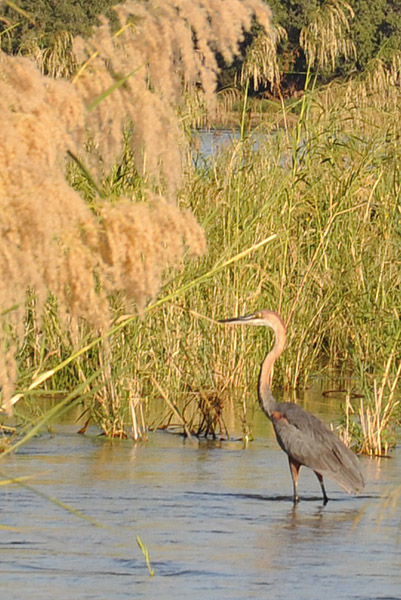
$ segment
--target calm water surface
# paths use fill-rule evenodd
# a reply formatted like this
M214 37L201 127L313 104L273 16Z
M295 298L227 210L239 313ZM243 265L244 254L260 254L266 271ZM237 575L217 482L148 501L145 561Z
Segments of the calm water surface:
M45 435L32 441L13 456L4 457L0 465L3 477L32 475L28 488L17 485L1 485L0 596L9 600L133 599L140 598L155 599L180 598L224 600L271 599L401 599L401 503L377 525L382 503L381 496L401 482L401 454L399 450L388 460L374 461L362 459L367 485L363 496L351 497L328 481L327 486L331 501L323 508L317 478L306 469L301 470L300 483L301 502L295 510L291 501L292 489L287 460L271 436L270 424L263 422L257 430L258 438L245 450L237 442L227 442L218 447L205 443L195 447L177 436L165 433L152 434L148 443L136 446L130 441L112 442L94 435L78 436L70 426L59 426L54 437ZM69 512L37 492L53 497L104 525L99 527ZM155 575L150 577L135 538L139 534L148 548Z

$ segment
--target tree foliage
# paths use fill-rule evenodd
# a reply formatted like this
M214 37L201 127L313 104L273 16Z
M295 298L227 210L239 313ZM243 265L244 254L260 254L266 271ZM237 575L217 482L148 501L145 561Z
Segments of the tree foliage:
M320 81L327 81L334 76L345 76L356 71L362 71L372 59L379 58L386 63L391 63L394 52L401 48L401 1L394 0L265 0L272 10L278 31L285 31L286 35L279 35L279 64L282 75L282 87L290 93L294 88L303 87L305 74L307 70L308 52L312 49L310 43L306 48L302 41L305 37L305 31L309 31L309 42L313 29L319 41L319 15L334 13L337 5L347 13L348 23L344 29L343 47L356 51L334 52L335 61L331 60L325 67L319 65ZM18 0L13 3L3 0L0 4L0 47L8 53L36 54L48 48L51 55L55 53L54 46L60 45L59 32L88 37L99 22L98 18L100 14L106 15L112 23L118 21L113 8L114 0L66 0L62 2L51 0ZM243 62L248 53L248 48L254 36L258 36L258 29L254 28L253 33L246 34L241 48L244 58L237 58L231 67L225 63L220 82L223 87L229 84L243 68ZM328 26L325 32L332 34L333 39L337 39L337 32ZM54 69L44 64L42 71L53 75ZM39 63L49 61L45 55ZM352 10L344 9L345 4ZM68 46L64 52L69 52Z
M336 66L336 74L341 75L347 74L354 70L363 70L371 59L379 57L385 61L390 61L394 51L401 47L401 3L397 0L346 0L354 13L354 18L350 20L350 41L354 44L356 51L355 57L351 54L345 59L339 60ZM327 0L267 0L272 9L275 22L286 29L288 36L281 49L282 65L289 73L294 75L305 70L305 56L299 43L301 30L308 27L315 18L317 12L323 5L327 4Z
M93 27L99 24L98 16L102 14L113 20L117 17L111 7L117 2L111 0L92 0L88 2L84 0L63 0L63 2L54 2L54 0L18 0L14 3L0 2L0 36L1 48L7 52L15 54L21 51L33 39L42 48L46 48L51 44L53 37L61 31L67 31L72 35L82 35L86 37L92 32Z

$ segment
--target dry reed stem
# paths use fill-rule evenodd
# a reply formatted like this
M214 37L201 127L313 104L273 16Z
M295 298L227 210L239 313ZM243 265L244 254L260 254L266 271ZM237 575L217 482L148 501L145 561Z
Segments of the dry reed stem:
M347 447L350 447L352 440L352 436L350 432L350 413L354 413L354 411L350 401L350 396L347 392L346 397L346 404L345 408L346 420L345 430L344 428L341 433L341 438L344 443Z
M156 387L163 399L177 418L184 429L185 433L189 440L193 441L193 437L186 421L180 413L177 407L170 400L166 392L162 388L155 378L151 376L151 380L154 386Z
M142 400L135 392L134 387L131 380L129 380L126 387L127 387L129 394L129 410L131 418L132 428L132 438L136 441L142 439L146 437L146 430L147 430L143 411Z
M387 384L391 366L395 353L394 348L387 362L385 371L380 388L378 390L376 379L374 382L374 411L371 410L369 406L365 407L362 398L359 412L363 437L363 443L361 452L373 456L386 456L388 453L388 442L383 440L383 433L389 425L395 409L399 403L394 397L401 374L401 360L398 366L394 379L390 386L390 392L388 398L384 402L384 391Z

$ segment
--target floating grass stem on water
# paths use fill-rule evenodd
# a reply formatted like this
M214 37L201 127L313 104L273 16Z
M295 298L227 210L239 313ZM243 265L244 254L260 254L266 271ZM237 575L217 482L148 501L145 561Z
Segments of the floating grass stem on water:
M143 554L145 558L148 571L150 576L154 576L154 570L151 565L149 555L148 549L147 548L143 543L139 535L136 536L137 543Z

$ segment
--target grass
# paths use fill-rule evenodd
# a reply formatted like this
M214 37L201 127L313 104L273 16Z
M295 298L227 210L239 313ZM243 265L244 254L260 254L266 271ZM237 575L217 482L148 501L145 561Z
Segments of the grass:
M288 326L287 348L275 371L275 385L287 388L304 386L312 374L333 368L340 374L353 373L365 394L354 436L361 451L374 455L386 451L386 430L399 417L398 396L401 359L397 343L400 333L399 297L401 282L400 257L400 210L398 122L389 110L379 112L375 123L370 112L346 106L341 91L328 102L317 92L311 92L302 99L302 117L292 129L277 129L269 118L250 133L246 128L244 103L240 138L195 169L189 156L179 206L191 209L207 233L208 250L203 259L182 262L181 267L166 274L166 282L157 300L147 306L143 314L123 315L118 297L113 299L115 322L107 332L94 332L81 322L78 344L58 324L56 302L50 299L42 328L35 321L34 299L28 301L25 342L19 354L21 392L28 396L36 389L68 396L78 389L86 395L82 411L110 437L146 438L148 429L176 425L188 435L228 436L228 413L237 415L245 440L252 436L248 419L249 399L254 399L259 365L269 343L265 332L226 331L215 320L265 307L280 311ZM139 176L117 165L118 178L109 178L103 183L108 194L122 195L142 188ZM71 178L89 200L93 197L90 181L71 166ZM290 112L282 121L290 123L295 116ZM375 388L374 380L383 382Z

